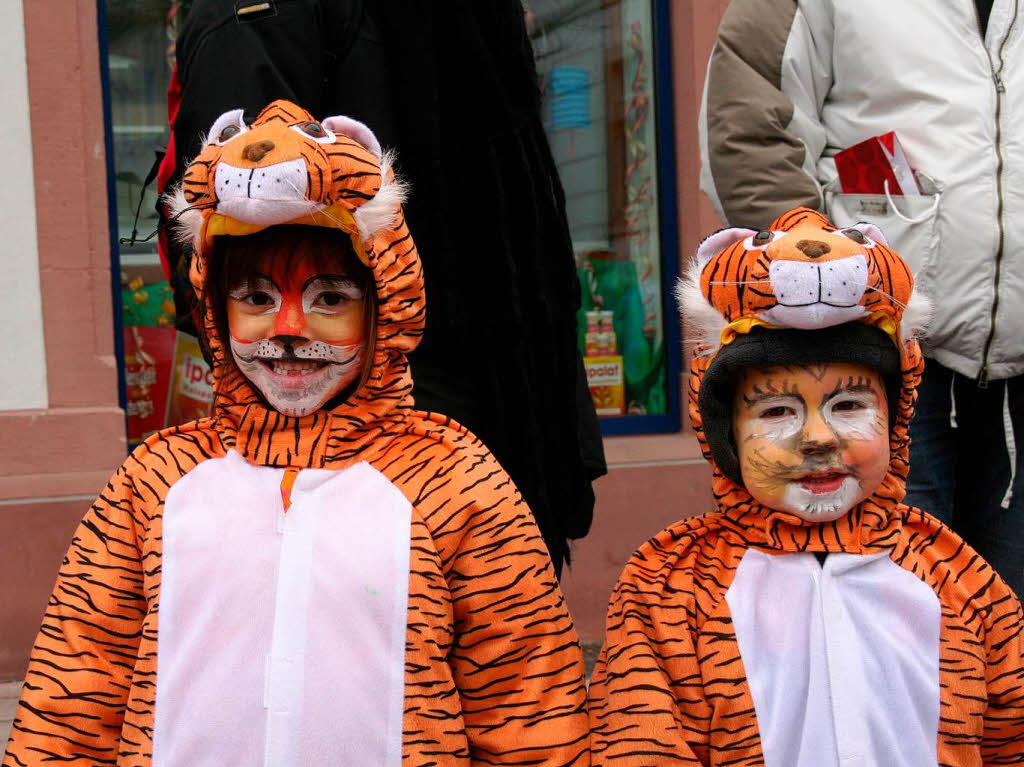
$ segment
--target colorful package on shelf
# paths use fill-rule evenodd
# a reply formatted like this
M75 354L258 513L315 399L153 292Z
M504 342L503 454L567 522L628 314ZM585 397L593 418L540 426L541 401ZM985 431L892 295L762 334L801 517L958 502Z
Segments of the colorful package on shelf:
M625 393L623 367L623 358L619 355L604 355L600 356L588 356L583 359L589 390L598 416L616 416L625 414Z
M211 415L213 398L212 381L212 372L203 357L198 340L189 334L178 332L174 352L173 376L168 399L166 418L166 426L172 426Z
M834 155L842 191L847 194L864 194L881 195L886 193L886 181L889 195L921 195L914 172L895 133L890 132L867 139Z
M169 284L165 281L147 283L142 275L136 274L122 278L122 317L125 326L148 326L173 327L175 316L173 293Z
M577 315L579 348L585 364L591 391L599 415L610 416L629 414L659 414L667 412L665 348L662 337L653 338L644 332L645 315L636 267L633 263L610 250L587 250L577 255L578 274L582 290L581 309ZM618 388L622 390L620 406Z
M591 310L586 312L587 320L587 331L585 335L585 345L584 368L587 376L589 389L597 414L602 416L621 415L625 413L625 388L622 356L616 354L617 344L613 323L614 313L609 310Z
M133 447L152 433L163 428L165 424L166 407L172 364L174 357L176 332L173 327L148 327L128 326L124 328L127 434L129 445Z

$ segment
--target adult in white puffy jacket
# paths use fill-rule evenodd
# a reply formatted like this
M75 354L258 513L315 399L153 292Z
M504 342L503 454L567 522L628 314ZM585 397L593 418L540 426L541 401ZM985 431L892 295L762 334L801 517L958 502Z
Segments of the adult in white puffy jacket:
M800 204L822 209L839 226L867 220L877 224L914 269L919 288L932 296L935 308L926 346L928 361L912 432L913 441L907 503L936 512L988 560L1019 594L1024 590L1024 483L1024 442L1018 447L1014 431L1024 440L1024 110L1024 1L1007 0L732 0L727 8L709 64L701 116L702 188L730 226L767 221ZM896 132L925 192L922 196L842 195L833 156L843 149L890 130Z

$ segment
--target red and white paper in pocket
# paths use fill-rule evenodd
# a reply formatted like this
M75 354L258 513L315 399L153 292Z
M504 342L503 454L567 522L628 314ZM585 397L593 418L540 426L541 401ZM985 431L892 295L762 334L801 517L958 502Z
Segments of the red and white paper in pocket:
M920 195L921 192L914 173L894 132L889 132L861 142L834 155L843 194L859 194Z

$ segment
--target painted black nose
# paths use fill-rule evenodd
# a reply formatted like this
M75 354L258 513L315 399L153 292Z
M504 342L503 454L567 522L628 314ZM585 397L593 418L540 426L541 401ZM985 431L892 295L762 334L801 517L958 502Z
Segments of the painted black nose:
M814 259L818 258L830 252L831 248L827 243L821 241L811 240L801 240L796 244L796 248L804 253L808 257Z
M244 159L254 162L258 162L268 153L275 148L274 142L267 140L261 140L261 141L250 144L245 147L242 153Z
M304 337L292 335L282 335L274 335L271 340L277 341L283 345L287 354L294 354L294 347L305 343L309 340Z

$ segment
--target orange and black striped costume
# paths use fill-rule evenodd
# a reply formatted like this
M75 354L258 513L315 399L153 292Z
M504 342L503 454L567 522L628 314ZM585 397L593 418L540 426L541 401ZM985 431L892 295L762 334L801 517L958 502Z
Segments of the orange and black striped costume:
M196 248L191 275L201 297L214 237L256 231L273 218L259 200L250 209L268 214L258 223L228 216L216 186L218 165L271 172L301 158L308 184L288 199L289 223L340 227L375 276L378 312L368 378L344 403L300 419L269 410L235 366L208 305L205 328L214 363L216 400L214 417L157 433L135 450L109 482L76 531L44 616L3 765L124 765L588 765L589 745L582 658L577 637L536 525L505 472L475 437L447 418L414 410L406 355L419 341L425 313L420 261L402 214L400 189L372 134L359 123L336 117L300 134L312 116L288 102L274 102L248 127L237 113L222 117L184 179L176 214ZM245 160L243 148L256 141L274 144L259 161Z
M706 336L693 351L689 414L710 461L698 401L702 378L719 348L753 326L813 328L822 317L875 324L894 340L901 351L902 386L890 435L890 466L884 481L869 498L833 522L815 524L760 505L716 466L712 485L718 511L675 524L642 545L626 566L610 601L605 644L589 687L594 765L711 765L789 767L826 765L974 767L1024 763L1024 645L1020 602L999 576L953 532L924 512L901 504L907 472L908 431L923 359L910 330L913 277L873 227L839 231L817 212L798 208L762 231L726 230L706 240L680 293L688 320L701 313ZM831 268L844 276L833 284L818 276L817 299L785 299L788 273ZM816 734L806 723L822 718L834 732L833 751L815 753ZM859 299L823 302L830 286L845 286L857 274ZM831 253L808 256L795 246L800 240L830 243ZM803 645L829 648L823 655L792 660ZM769 595L773 605L807 605L807 612L767 609ZM804 738L787 752L777 744ZM792 313L766 313L788 303ZM822 566L812 552L830 552ZM807 637L824 634L818 645Z

